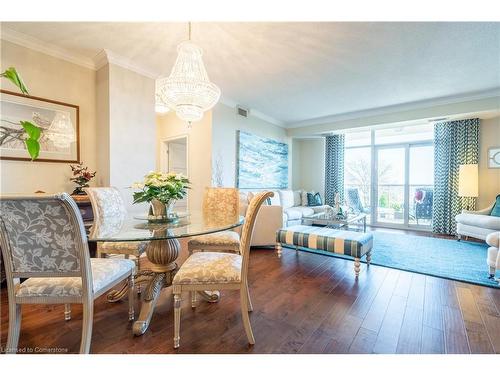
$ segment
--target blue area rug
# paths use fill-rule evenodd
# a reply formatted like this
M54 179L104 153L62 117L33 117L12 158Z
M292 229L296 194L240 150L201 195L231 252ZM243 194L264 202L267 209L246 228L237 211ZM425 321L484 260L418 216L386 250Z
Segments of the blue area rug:
M488 246L484 243L469 242L410 235L376 232L372 232L374 236L374 246L372 252L372 264L378 265L435 276L487 286L499 288L499 284L495 281L488 279L488 267L486 263Z

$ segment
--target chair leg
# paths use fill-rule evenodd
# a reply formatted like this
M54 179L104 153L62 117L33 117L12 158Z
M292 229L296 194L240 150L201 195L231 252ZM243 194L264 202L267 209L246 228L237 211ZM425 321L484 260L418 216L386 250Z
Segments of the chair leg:
M179 348L180 344L180 326L181 306L181 295L179 294L174 294L174 348Z
M190 292L191 296L191 304L192 308L195 308L196 306L197 297L197 293L196 291L192 291Z
M71 320L71 304L65 304L65 309L64 314L66 322L67 321Z
M366 259L367 265L368 267L371 263L371 251L366 254Z
M128 293L129 293L128 297L129 307L129 318L128 316L129 321L133 321L135 317L135 313L134 309L135 303L135 296L136 292L135 287L135 281L133 273L128 279L129 289Z
M87 354L90 352L90 348L93 324L93 301L83 302L83 314L82 331L82 335L80 349L80 354Z
M250 312L254 311L253 310L253 307L250 296L249 292L248 283L246 285L247 296L248 310Z
M247 338L250 345L254 345L255 344L255 340L253 334L250 322L248 311L249 307L247 301L248 296L248 292L245 284L243 284L240 290L241 311L242 315L242 319Z
M282 247L281 243L276 243L275 248L278 258L281 258L282 252Z
M489 266L489 279L494 279L496 271L496 268L494 267Z
M9 320L8 337L7 342L6 353L16 354L19 340L21 321L21 305L14 302L12 303L9 302Z
M358 278L360 271L360 258L355 258L355 259L354 265L355 277Z

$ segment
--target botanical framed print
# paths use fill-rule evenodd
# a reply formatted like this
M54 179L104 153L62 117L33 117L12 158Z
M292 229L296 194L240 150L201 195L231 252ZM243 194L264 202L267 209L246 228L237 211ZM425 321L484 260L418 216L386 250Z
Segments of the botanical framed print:
M500 147L493 147L488 150L488 167L491 168L500 168Z
M37 97L24 95L0 89L0 159L13 160L31 160L27 151L25 143L25 133L19 121L29 121L40 128L42 132L39 140L40 146L39 157L34 161L47 162L80 163L79 127L79 106Z

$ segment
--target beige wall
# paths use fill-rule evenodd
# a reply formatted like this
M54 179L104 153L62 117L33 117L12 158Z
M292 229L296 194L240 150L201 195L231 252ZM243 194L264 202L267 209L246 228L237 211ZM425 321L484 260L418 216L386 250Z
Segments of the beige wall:
M212 113L213 120L212 127L212 158L215 165L216 160L222 163L223 175L222 173L223 186L230 187L234 187L236 183L236 166L237 144L237 130L243 130L259 136L271 138L275 140L289 144L289 188L292 184L292 143L290 138L286 134L286 130L273 124L251 115L246 118L236 114L236 109L220 103L213 108Z
M310 191L318 191L324 199L324 180L325 158L325 138L317 138L315 139L293 139L293 189L298 190L300 189Z
M490 147L500 147L500 117L496 117L494 118L485 120L481 120L480 135L479 181L479 196L477 204L477 208L484 208L490 205L498 194L500 194L500 169L494 169L488 168L487 152Z
M110 64L109 69L109 175L110 185L117 187L121 191L129 211L146 211L145 205L132 205L132 190L128 187L135 181L141 181L144 175L155 168L156 160L156 130L154 105L155 101L154 97L155 84L154 80L124 68Z
M97 170L99 177L100 173L97 165L96 152L96 72L92 70L1 40L1 59L0 66L2 71L11 66L15 66L22 76L29 90L31 95L64 102L80 106L80 152L81 160L92 170ZM71 192L75 185L69 181L71 175L69 164L65 163L35 162L9 161L0 161L1 176L0 189L2 193L32 193L37 190L49 192ZM8 90L17 91L16 87L6 80L2 78L1 87Z
M201 210L204 187L211 186L212 156L212 114L210 111L206 113L201 121L193 123L190 130L186 123L178 118L176 114L172 112L156 117L157 130L156 157L156 170L162 169L162 142L182 136L188 136L188 141L187 145L188 151L188 176L192 185L188 195L188 206L190 211L197 211Z

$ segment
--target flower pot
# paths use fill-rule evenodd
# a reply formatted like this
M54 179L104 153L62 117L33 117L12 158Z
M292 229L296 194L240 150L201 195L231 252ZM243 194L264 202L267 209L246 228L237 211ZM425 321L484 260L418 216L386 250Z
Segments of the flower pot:
M177 214L173 211L173 207L176 201L171 201L166 204L154 198L150 203L150 205L148 217L148 221L153 222L177 222L178 218Z

